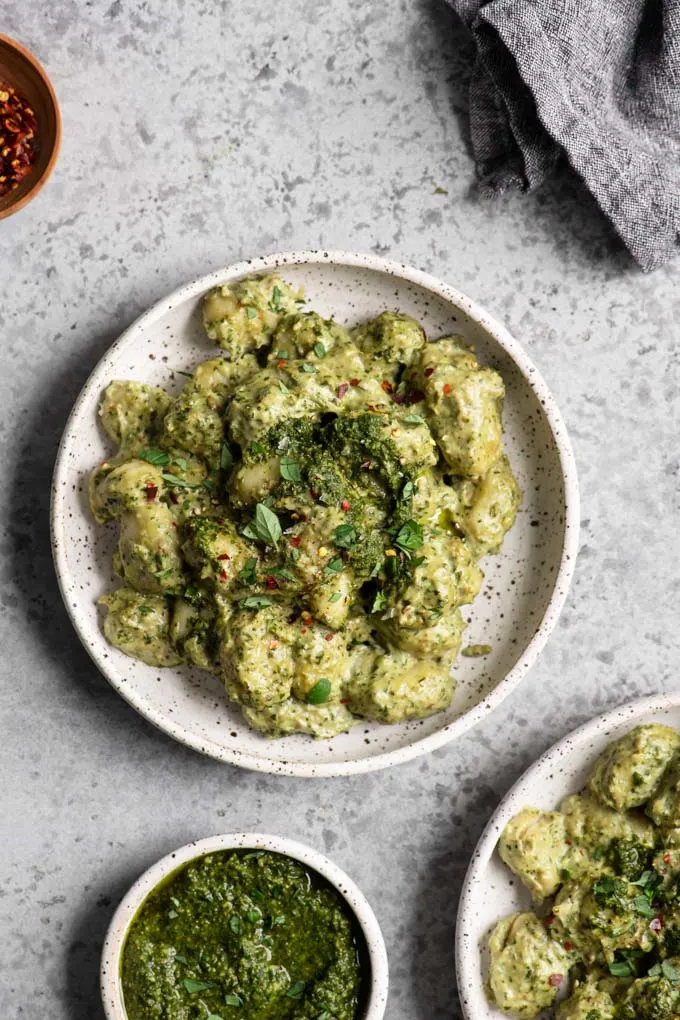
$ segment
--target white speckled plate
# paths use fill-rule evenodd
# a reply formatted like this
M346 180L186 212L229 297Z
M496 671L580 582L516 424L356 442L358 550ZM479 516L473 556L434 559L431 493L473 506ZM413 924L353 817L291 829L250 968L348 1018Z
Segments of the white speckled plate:
M57 572L66 606L84 646L112 685L147 719L185 744L214 757L251 769L300 776L323 776L360 773L403 762L445 744L476 723L517 685L547 640L562 608L573 570L578 541L578 488L573 457L561 416L542 378L514 339L481 308L449 286L417 270L372 256L318 251L273 255L237 264L186 285L139 318L108 351L89 378L66 425L55 467L52 506L52 541ZM507 394L504 421L508 453L525 495L522 509L500 555L483 560L486 581L478 600L464 612L470 622L465 641L492 645L493 653L483 658L460 658L455 667L459 687L448 711L419 722L389 727L370 722L327 742L300 736L271 741L247 727L215 678L188 667L160 670L130 659L105 642L94 601L116 583L110 564L117 529L95 525L87 504L87 475L111 450L97 423L96 411L103 388L114 378L134 379L179 390L183 381L172 369L188 370L215 352L203 334L198 313L200 294L217 283L276 268L291 285L303 285L312 308L350 324L392 308L418 317L431 338L458 331L474 342L481 361L497 368L505 379Z
M508 821L525 806L533 806L543 810L555 810L564 796L581 791L595 760L607 744L641 723L658 722L680 729L680 691L632 701L585 724L558 742L529 768L507 794L488 823L476 848L463 885L456 925L456 966L459 997L466 1020L500 1020L507 1015L489 1005L484 992L488 961L485 943L489 932L500 918L512 913L531 909L531 896L503 863L495 851L499 836Z

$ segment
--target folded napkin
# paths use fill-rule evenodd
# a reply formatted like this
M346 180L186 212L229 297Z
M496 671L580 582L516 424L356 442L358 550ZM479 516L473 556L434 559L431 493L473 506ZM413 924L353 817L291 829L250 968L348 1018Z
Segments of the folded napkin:
M471 138L482 189L496 194L514 185L526 190L539 186L564 152L643 269L652 271L677 251L680 227L680 0L447 0L471 30L478 51L470 89Z

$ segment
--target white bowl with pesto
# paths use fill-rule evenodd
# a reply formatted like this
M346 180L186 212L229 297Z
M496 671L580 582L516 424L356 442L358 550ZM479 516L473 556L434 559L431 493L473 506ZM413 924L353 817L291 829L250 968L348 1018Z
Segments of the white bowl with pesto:
M544 810L555 810L565 797L582 789L597 758L606 746L640 724L657 722L680 730L680 692L634 700L602 715L578 728L553 746L526 771L505 797L488 823L475 850L464 881L457 915L455 947L458 994L466 1020L499 1020L507 1015L489 1004L484 988L488 965L487 939L491 930L503 916L532 909L530 894L502 861L496 850L500 835L507 823L523 808L529 806Z
M233 265L188 284L150 309L115 342L91 374L67 422L57 460L53 484L51 526L55 564L66 607L84 646L115 689L144 717L182 743L220 760L259 771L310 777L357 774L401 763L446 744L480 721L515 688L535 660L558 619L571 580L578 543L579 500L575 466L564 424L548 388L529 359L504 327L456 289L420 271L372 256L318 251L273 255ZM275 269L290 285L303 286L311 307L350 326L388 309L410 314L422 322L430 339L455 332L474 343L480 361L499 370L505 382L504 445L525 496L521 510L499 553L481 560L486 582L473 605L466 608L466 645L491 646L484 657L459 657L454 668L457 686L450 708L424 720L389 726L363 720L351 731L327 741L299 735L271 740L247 726L237 707L229 702L218 678L188 666L160 670L124 655L105 640L97 614L96 599L117 584L110 565L116 530L96 525L87 503L88 473L110 453L98 423L97 409L103 389L115 378L134 379L178 391L184 381L180 374L216 352L204 335L198 312L201 295L216 284Z
M338 893L356 920L365 948L362 971L362 1000L357 1020L382 1020L386 1009L389 981L387 956L383 936L372 908L360 890L348 876L327 858L313 849L287 838L256 833L232 833L212 836L188 844L167 855L153 865L137 880L116 909L105 938L101 957L100 986L106 1020L129 1020L124 1001L121 976L123 953L130 926L149 895L173 874L192 862L208 854L233 850L264 851L289 857L320 876Z

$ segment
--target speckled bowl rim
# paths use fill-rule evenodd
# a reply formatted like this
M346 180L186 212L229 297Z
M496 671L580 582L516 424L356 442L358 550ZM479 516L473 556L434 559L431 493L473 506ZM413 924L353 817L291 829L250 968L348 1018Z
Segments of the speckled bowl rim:
M118 693L151 723L192 749L235 765L257 771L309 778L362 774L400 764L442 747L478 723L513 691L536 660L556 624L565 601L574 570L579 538L579 490L575 461L563 418L551 393L535 366L506 328L470 298L428 273L381 257L337 250L303 250L273 254L241 261L191 281L154 305L127 328L97 363L82 390L67 421L57 455L53 479L50 521L53 554L61 593L69 616L86 650ZM148 328L176 304L201 295L211 287L251 274L302 264L334 264L367 269L394 276L425 289L459 309L489 333L499 345L508 354L540 401L557 449L563 478L565 505L562 553L550 600L532 638L518 662L485 698L472 708L436 732L412 741L407 745L369 758L335 762L308 762L292 759L278 760L224 746L212 740L190 734L181 723L166 718L152 706L136 704L125 683L119 683L110 675L104 656L91 646L73 611L65 580L68 575L64 539L63 478L66 468L64 442L97 380L98 372L104 361L140 327Z
M477 913L476 900L485 881L485 872L495 851L501 831L512 817L527 804L527 790L540 775L568 757L580 756L586 759L589 744L593 739L608 732L613 727L628 723L632 726L640 724L647 717L663 711L680 708L680 692L669 692L663 694L638 698L601 714L572 731L554 744L529 767L513 785L492 815L477 844L464 879L457 913L455 942L456 973L458 994L465 1020L489 1020L489 1014L475 1011L468 997L467 988L478 987L478 973L480 949L479 944L471 944L466 935L469 925L468 919Z
M330 860L316 850L288 838L257 833L231 833L215 835L187 844L163 857L142 874L125 896L114 913L103 944L100 974L100 987L106 1020L129 1020L122 997L121 958L130 925L144 901L156 886L170 874L191 861L210 853L234 849L265 850L288 856L319 874L332 885L347 904L358 921L366 943L371 969L371 984L366 1007L359 1020L382 1020L387 1004L389 979L387 955L383 935L371 906L356 884Z

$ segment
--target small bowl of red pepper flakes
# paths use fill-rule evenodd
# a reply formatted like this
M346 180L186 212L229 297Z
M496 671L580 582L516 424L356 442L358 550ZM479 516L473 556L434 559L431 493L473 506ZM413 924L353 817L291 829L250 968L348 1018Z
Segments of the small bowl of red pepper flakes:
M19 210L38 194L51 173L58 155L61 135L61 124L58 104L54 90L44 69L34 56L18 42L0 33L0 219Z

